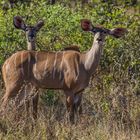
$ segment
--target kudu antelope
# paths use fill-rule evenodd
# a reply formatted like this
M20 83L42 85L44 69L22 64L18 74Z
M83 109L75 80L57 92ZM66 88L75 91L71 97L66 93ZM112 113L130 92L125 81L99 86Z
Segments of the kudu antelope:
M94 27L89 20L82 20L81 23L82 29L86 31L90 31L95 34L93 43L91 48L88 52L81 53L77 51L71 50L55 52L39 51L20 51L14 54L6 60L2 68L2 72L5 85L6 91L3 97L2 108L5 108L10 97L15 97L18 93L21 88L26 82L26 84L30 83L36 88L55 89L59 89L63 90L66 96L66 104L69 115L70 122L74 123L74 115L79 109L79 114L82 110L81 106L82 92L88 85L91 76L95 71L99 63L100 57L102 52L105 39L106 35L111 35L115 37L119 37L123 36L126 30L122 28L118 28L110 30L103 28ZM37 114L37 102L34 102L36 105L34 113Z
M28 46L27 47L28 50L35 50L36 48L35 43L36 45L36 35L37 33L41 28L44 24L45 23L41 20L33 26L26 25L23 19L21 19L23 18L19 16L15 16L13 20L13 23L16 28L19 29L23 30L25 32Z
M44 21L40 20L33 26L25 24L24 19L23 21L22 17L18 16L15 16L13 19L13 23L16 28L19 29L23 30L24 31L26 35L27 45L27 50L36 50L36 35L38 31L42 28L43 25L44 27ZM38 93L36 93L33 97L32 95L32 99L33 105L37 105L33 102L37 102L38 97ZM26 101L26 109L27 107L28 108L29 104L29 100L25 99ZM27 115L29 111L30 110L27 109ZM32 113L34 114L34 119L36 116L36 114ZM36 106L33 106L34 109ZM17 104L19 104L18 102ZM19 109L21 109L20 107Z

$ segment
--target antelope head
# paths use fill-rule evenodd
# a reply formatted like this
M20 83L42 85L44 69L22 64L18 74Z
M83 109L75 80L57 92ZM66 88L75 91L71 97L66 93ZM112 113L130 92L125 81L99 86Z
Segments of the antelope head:
M19 16L15 16L13 20L13 22L14 26L18 29L20 29L24 31L26 35L28 46L28 50L35 50L35 41L37 32L39 31L44 24L45 23L41 20L33 26L26 25L23 19L21 19L23 18Z
M110 35L116 38L119 38L123 36L128 32L127 29L123 28L119 28L111 29L112 30L99 26L93 26L93 25L90 20L86 19L82 19L81 22L81 26L84 31L89 31L95 34L99 32L100 33L101 33L103 37L103 33L105 35ZM102 38L99 38L99 42L100 40Z

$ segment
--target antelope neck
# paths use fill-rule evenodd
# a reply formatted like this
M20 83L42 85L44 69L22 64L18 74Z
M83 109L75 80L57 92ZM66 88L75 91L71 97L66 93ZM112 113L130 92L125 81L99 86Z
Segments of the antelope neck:
M35 50L35 41L32 41L27 43L28 44L28 48L27 46L28 50Z
M85 68L89 74L93 74L95 71L99 63L103 48L103 41L100 41L99 38L100 36L97 37L96 35L93 42L93 44L90 50L86 52L84 58L84 63L83 61Z

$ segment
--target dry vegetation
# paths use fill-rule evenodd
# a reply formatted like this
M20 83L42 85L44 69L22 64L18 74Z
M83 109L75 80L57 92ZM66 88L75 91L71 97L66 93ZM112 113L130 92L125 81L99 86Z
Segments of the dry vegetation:
M105 88L102 84L101 76L97 76L90 84L90 88L86 89L84 93L83 104L83 115L77 120L75 125L70 125L66 118L66 114L65 99L62 93L58 91L54 93L53 99L53 103L45 102L40 98L39 114L37 122L34 122L30 114L26 119L25 111L23 111L18 122L14 120L15 113L13 107L13 103L9 103L9 107L7 109L6 115L0 119L0 139L9 140L16 140L20 139L25 140L29 139L30 140L34 139L35 140L50 140L54 139L55 140L90 140L88 139L95 140L140 140L140 107L139 109L140 102L139 93L134 93L133 84L129 84L129 82L123 81L118 84L114 82L112 85L111 89Z

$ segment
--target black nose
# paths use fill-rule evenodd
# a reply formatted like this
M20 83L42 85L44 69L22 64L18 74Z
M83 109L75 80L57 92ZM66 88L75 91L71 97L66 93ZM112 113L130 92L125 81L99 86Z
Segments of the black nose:
M97 39L99 42L103 40L100 38Z
M32 38L36 36L35 35L34 33L30 33L29 36L30 37Z
M31 40L35 38L35 34L31 33L29 34L28 35L28 40L29 42L33 41L34 40Z

